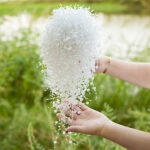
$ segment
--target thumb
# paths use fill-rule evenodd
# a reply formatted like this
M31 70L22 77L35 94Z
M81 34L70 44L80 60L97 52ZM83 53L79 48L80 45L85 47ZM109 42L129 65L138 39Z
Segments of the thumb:
M67 128L66 132L77 132L82 133L83 131L83 127L79 126L71 126Z

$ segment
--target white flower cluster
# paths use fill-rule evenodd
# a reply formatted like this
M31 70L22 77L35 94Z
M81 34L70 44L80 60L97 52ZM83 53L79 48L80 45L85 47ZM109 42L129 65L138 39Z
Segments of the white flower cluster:
M47 71L47 76L46 81L52 92L60 96L61 99L65 99L70 100L73 104L77 98L82 101L82 98L84 95L89 83L89 79L93 78L92 70L93 72L95 69L95 60L98 58L100 45L100 26L96 19L89 11L89 9L80 7L75 8L69 7L62 8L54 10L52 18L49 18L46 24L42 37L42 54L44 63L47 67L46 73Z

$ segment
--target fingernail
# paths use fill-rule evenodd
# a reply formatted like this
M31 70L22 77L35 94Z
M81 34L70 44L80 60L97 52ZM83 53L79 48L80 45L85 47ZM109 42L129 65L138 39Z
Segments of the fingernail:
M68 131L66 130L67 135L68 133Z

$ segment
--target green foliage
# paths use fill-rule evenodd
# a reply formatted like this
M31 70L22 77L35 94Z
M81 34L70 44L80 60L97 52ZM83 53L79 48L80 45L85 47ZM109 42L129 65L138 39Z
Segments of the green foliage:
M139 13L140 10L141 13L145 13L149 14L150 12L150 0L122 0L123 5L124 4L126 4L130 7L129 8L132 12Z
M110 14L111 13L119 14L120 13L127 13L128 11L128 5L124 4L117 3L113 2L109 2L93 3L75 2L67 2L61 3L57 2L53 3L43 2L36 3L30 2L10 2L8 3L1 3L0 12L0 16L9 15L16 15L20 13L24 13L24 12L33 14L35 16L46 16L51 14L54 8L55 9L61 7L59 6L77 5L91 8L94 12L102 12Z
M40 57L37 50L38 48L39 47L35 44L30 42L34 39L31 39L35 37L29 37L31 36L30 31L19 31L22 33L20 37L15 37L13 40L9 41L0 41L0 72L1 70L0 77L0 97L1 101L8 101L13 104L16 104L16 102L21 101L19 102L32 103L35 99L39 100L42 95L41 85L43 81L43 77L41 73L41 70L39 65L40 61Z
M150 0L76 0L31 0L27 0L23 2L15 0L17 1L14 2L0 3L1 7L0 8L0 16L6 15L16 15L20 13L24 13L24 12L33 14L34 16L49 15L51 14L53 9L59 8L61 6L74 5L78 5L87 7L91 8L94 12L101 12L109 14L113 13L116 14L124 13L143 14L150 14Z
M45 148L37 142L37 141L33 133L33 127L31 123L30 123L28 127L28 138L30 145L30 149L33 150L45 150Z
M34 148L40 147L41 149L42 145L43 145L45 149L48 149L49 147L53 147L54 130L53 121L52 115L50 110L47 109L47 107L42 107L40 103L36 102L33 107L29 109L25 104L21 103L19 104L17 108L13 108L7 109L7 111L12 114L6 117L1 115L0 126L0 149L5 150L21 150L19 149L27 150L32 147L30 145L33 141ZM33 128L34 125L34 130Z

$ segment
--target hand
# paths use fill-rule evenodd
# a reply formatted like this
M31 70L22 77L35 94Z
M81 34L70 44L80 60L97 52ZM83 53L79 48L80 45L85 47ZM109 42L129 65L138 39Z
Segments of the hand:
M82 103L78 102L78 104L73 108L76 113L73 116L70 109L66 110L66 112L65 113L70 116L70 118L67 117L65 117L65 124L66 122L69 126L66 131L67 132L78 132L86 134L97 135L102 136L102 133L105 128L111 121L105 116L101 113L90 108L86 106ZM60 120L64 120L64 115L62 114L58 114L56 115ZM70 119L71 117L72 119L70 122ZM68 100L67 103L69 103Z
M105 73L106 72L108 67L110 63L110 58L108 56L104 56L96 60L95 65L95 72L93 73Z

